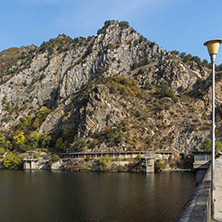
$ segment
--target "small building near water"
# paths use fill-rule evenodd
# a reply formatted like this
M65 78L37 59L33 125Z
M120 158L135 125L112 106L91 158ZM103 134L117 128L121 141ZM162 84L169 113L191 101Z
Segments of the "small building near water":
M52 158L44 158L40 157L37 159L38 158L34 158L34 151L28 151L26 152L28 157L26 158L28 159L23 159L23 170L45 170L50 169L48 164L50 159Z
M34 152L32 151L27 151L28 158L27 159L23 159L23 169L26 170L33 170L38 169L38 165L37 163L38 159L34 159Z

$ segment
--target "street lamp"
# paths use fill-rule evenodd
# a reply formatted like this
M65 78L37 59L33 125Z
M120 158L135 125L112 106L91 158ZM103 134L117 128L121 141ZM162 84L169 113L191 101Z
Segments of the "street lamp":
M212 201L212 215L214 215L214 192L215 188L214 181L214 177L215 159L215 62L217 53L219 49L220 44L222 43L222 39L214 39L216 40L211 40L204 43L205 46L207 46L209 54L210 54L212 66L212 155L211 160L212 158L211 176L211 183Z

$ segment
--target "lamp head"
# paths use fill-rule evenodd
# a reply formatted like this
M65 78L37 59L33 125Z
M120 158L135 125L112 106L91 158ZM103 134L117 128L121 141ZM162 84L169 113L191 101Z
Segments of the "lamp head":
M207 46L209 54L211 55L215 54L213 55L217 55L219 49L219 45L222 43L222 39L217 39L213 40L210 40L204 43L205 46Z

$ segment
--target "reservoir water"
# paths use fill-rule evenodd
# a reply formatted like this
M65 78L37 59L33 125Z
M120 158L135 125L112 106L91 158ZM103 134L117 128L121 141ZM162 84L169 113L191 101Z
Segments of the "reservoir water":
M173 221L195 188L195 175L192 173L165 172L145 175L133 173L92 173L60 172L38 171L27 172L23 171L12 171L0 170L0 221L7 222L38 222L84 222L88 221L93 222L104 222L108 221L117 222L138 222L142 221L153 222L158 222Z

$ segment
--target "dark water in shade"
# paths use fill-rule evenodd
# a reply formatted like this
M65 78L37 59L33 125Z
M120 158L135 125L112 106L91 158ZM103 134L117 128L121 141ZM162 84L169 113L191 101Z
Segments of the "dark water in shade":
M73 221L80 222L90 221L95 222L104 222L108 221L117 222L141 222L139 221L158 222L173 221L195 188L195 175L192 173L187 173L165 172L146 175L130 173L86 173L64 172L32 171L33 172L15 171L6 171L0 170L0 221L5 222L9 222L38 221L69 222Z

